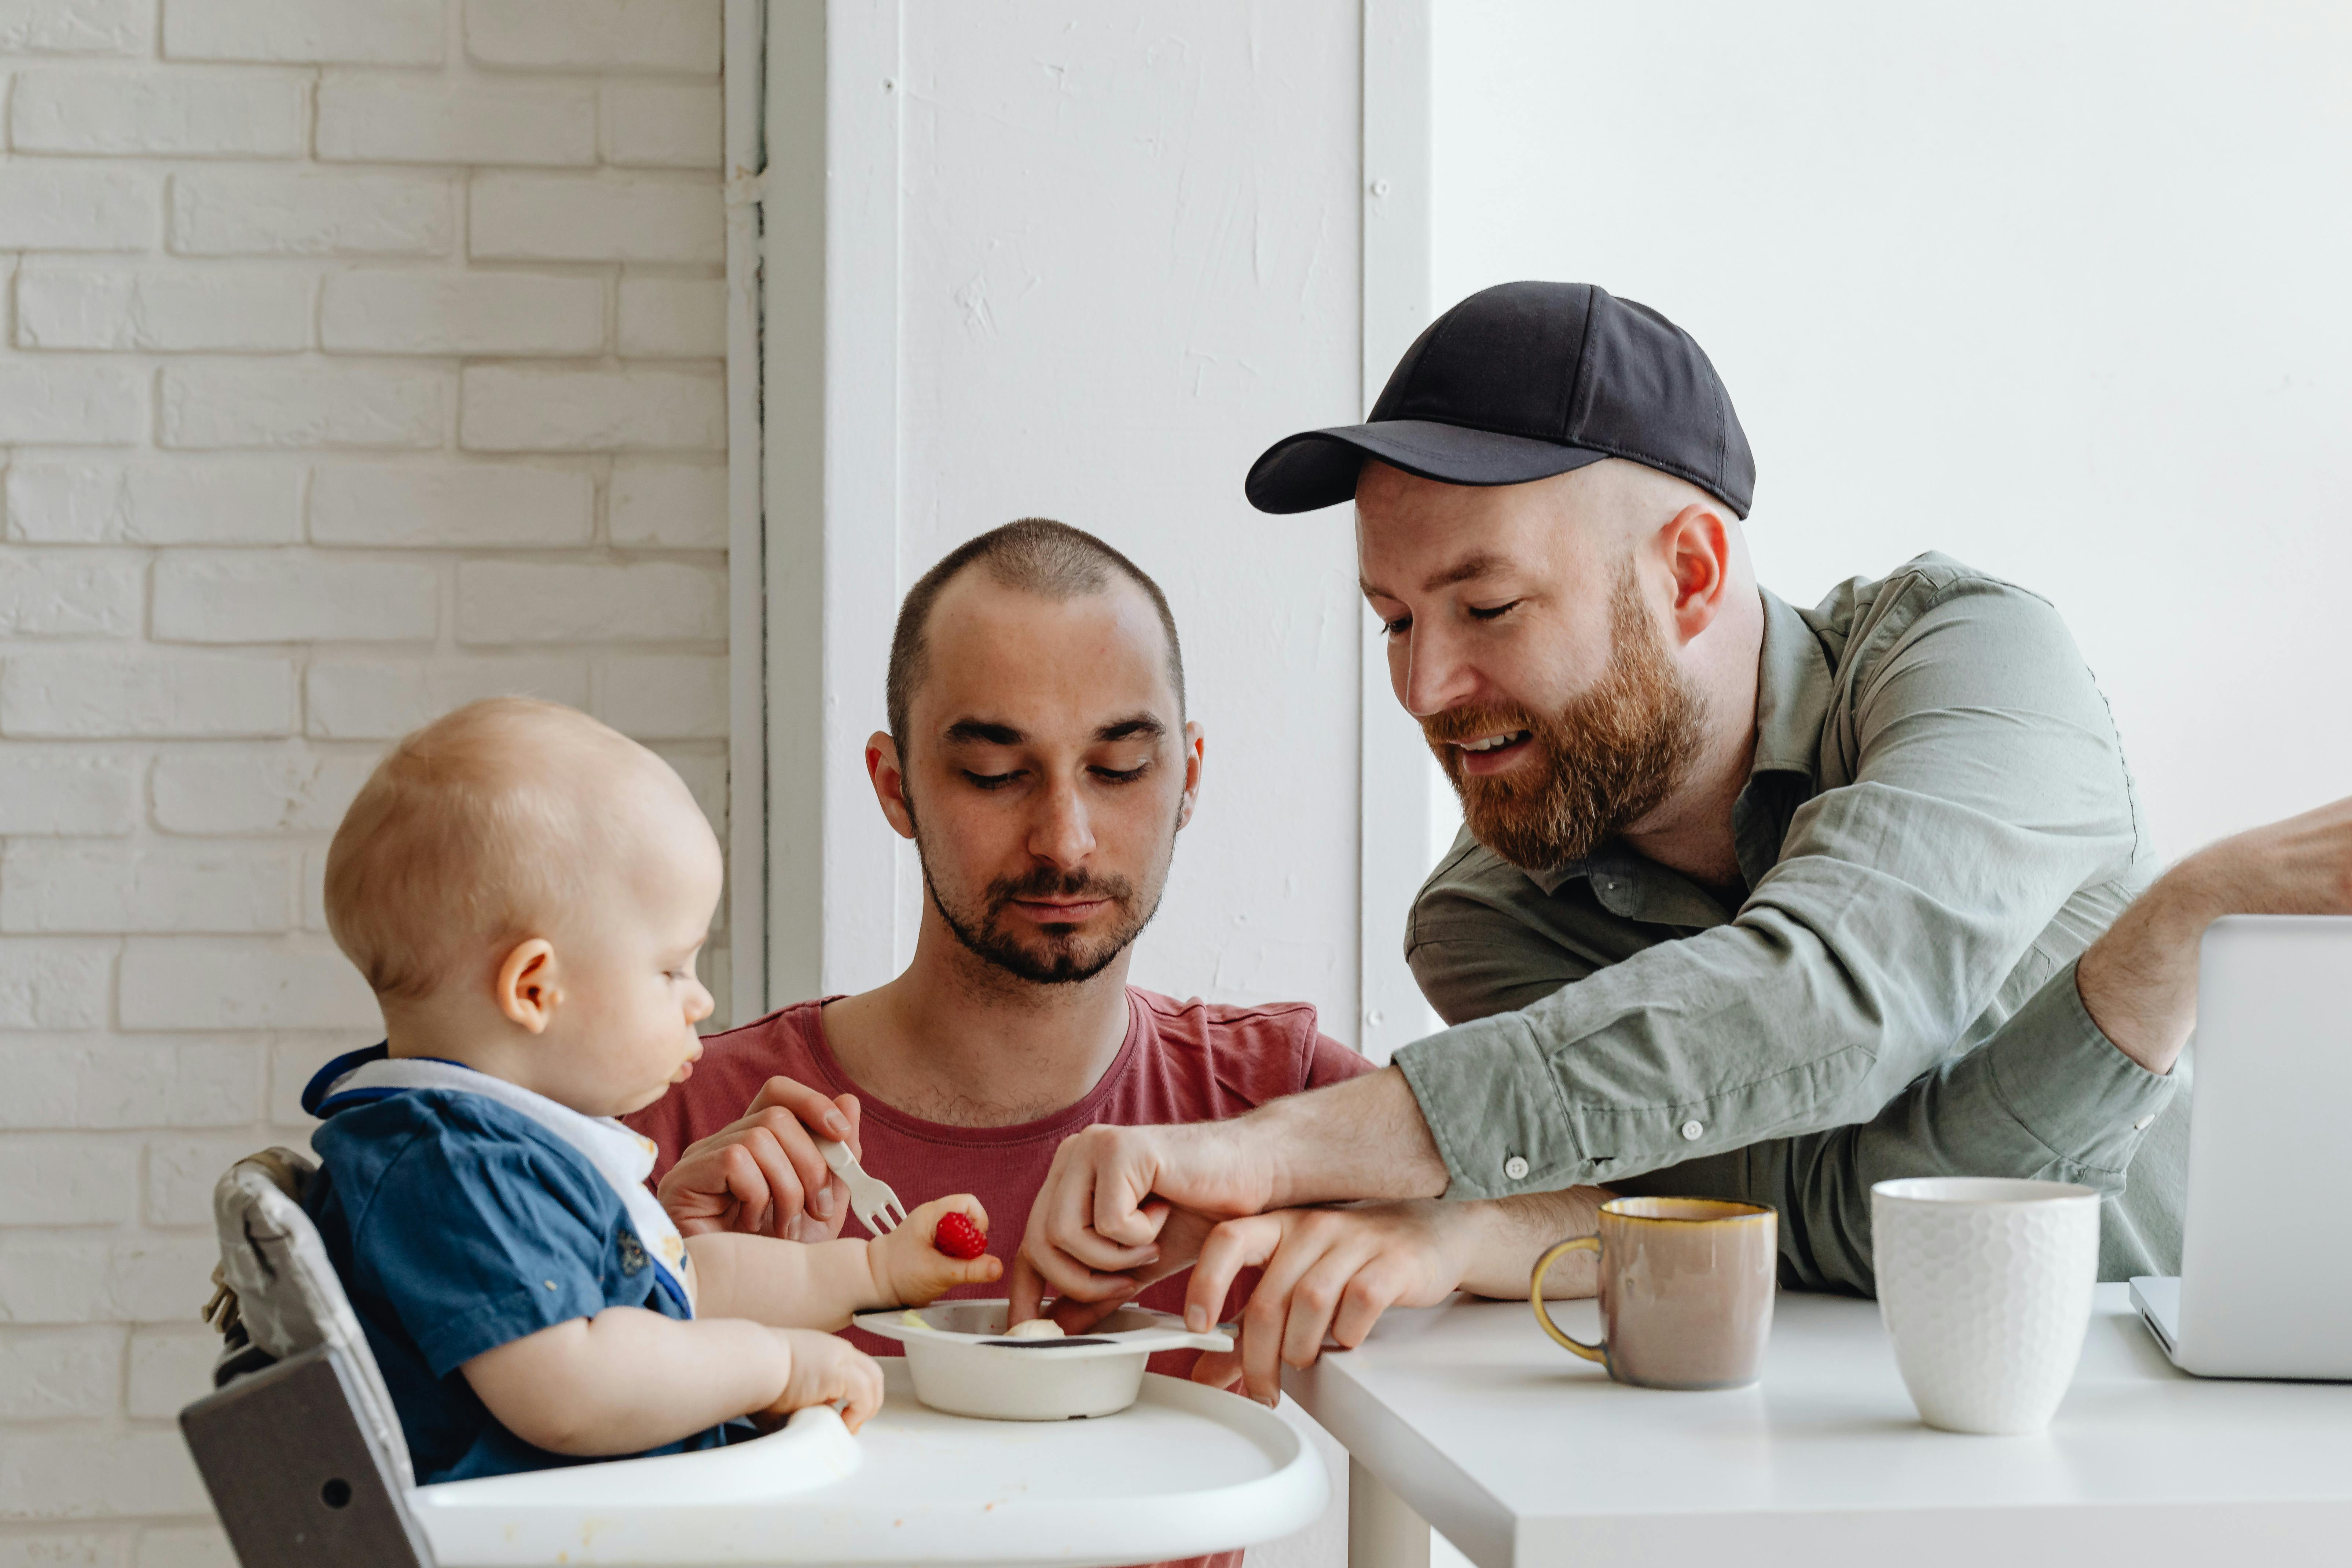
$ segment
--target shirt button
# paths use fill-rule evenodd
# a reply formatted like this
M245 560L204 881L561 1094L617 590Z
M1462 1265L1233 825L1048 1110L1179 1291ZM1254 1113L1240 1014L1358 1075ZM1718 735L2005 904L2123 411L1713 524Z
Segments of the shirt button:
M1528 1162L1523 1157L1518 1155L1512 1155L1505 1162L1504 1170L1507 1178L1515 1182L1524 1179L1528 1174L1530 1169Z
M1705 1131L1704 1123L1695 1119L1685 1121L1679 1129L1680 1134L1685 1141L1697 1141Z
M2139 1119L2133 1123L2134 1131L2144 1131L2149 1127L2155 1119L2154 1115L2147 1115Z

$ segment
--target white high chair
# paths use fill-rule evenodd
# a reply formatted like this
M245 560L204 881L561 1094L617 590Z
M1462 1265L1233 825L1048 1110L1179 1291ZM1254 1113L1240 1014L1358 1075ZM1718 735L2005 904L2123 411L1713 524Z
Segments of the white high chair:
M1138 1405L1111 1416L1044 1424L981 1421L942 1415L916 1403L900 1361L886 1361L886 1406L854 1437L829 1407L798 1411L782 1431L723 1448L417 1487L394 1408L358 1321L299 1200L316 1168L301 1155L277 1148L236 1163L215 1190L222 1262L212 1308L227 1338L214 1394L182 1411L181 1426L243 1568L551 1568L559 1563L625 1563L655 1568L727 1563L865 1565L904 1563L1106 1565L1199 1554L1263 1542L1304 1528L1322 1512L1328 1485L1316 1451L1279 1417L1248 1401L1149 1374Z

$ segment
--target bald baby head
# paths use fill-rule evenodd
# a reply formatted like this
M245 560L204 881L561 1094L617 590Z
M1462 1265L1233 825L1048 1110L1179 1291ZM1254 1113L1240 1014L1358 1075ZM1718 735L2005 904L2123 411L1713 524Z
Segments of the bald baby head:
M598 901L601 880L629 878L657 844L711 838L684 784L661 758L587 715L554 703L499 697L463 707L402 739L378 766L349 809L330 848L325 879L326 915L337 943L386 1003L422 1001L454 975Z

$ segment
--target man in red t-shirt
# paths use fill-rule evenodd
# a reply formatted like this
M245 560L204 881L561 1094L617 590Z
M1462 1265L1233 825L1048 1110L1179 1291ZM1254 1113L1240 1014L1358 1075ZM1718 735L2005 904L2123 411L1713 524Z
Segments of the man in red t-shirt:
M656 1180L675 1170L678 1154L702 1136L705 1155L749 1142L737 1120L777 1076L820 1089L854 1119L861 1163L887 1181L908 1208L935 1196L971 1192L990 1215L988 1247L1011 1268L1029 1211L1062 1138L1090 1124L1170 1124L1223 1119L1286 1095L1354 1077L1371 1064L1317 1030L1315 1010L1303 1003L1238 1008L1178 1001L1140 988L1123 986L1124 1027L1111 1060L1094 1086L1070 1103L1026 1115L1031 1107L1006 1108L1021 1119L1003 1123L935 1120L892 1104L845 1066L828 1038L829 1019L852 998L803 1001L728 1034L711 1037L690 1080L629 1121L661 1146ZM1187 1287L1179 1275L1148 1287L1137 1299L1144 1305L1181 1314ZM664 1197L683 1226L711 1205L674 1179L662 1184ZM1198 1352L1175 1351L1154 1358L1154 1371L1189 1374ZM896 1343L852 1329L850 1337L874 1354L898 1354ZM1256 1277L1252 1269L1227 1296L1227 1318L1239 1311ZM950 1294L992 1297L1005 1292L1001 1285L961 1288ZM759 1116L758 1133L769 1138L772 1117ZM955 1114L955 1106L932 1104L933 1115ZM833 1215L841 1213L839 1194L829 1186ZM853 1216L845 1233L866 1234ZM715 1228L706 1212L698 1228Z
M1199 786L1203 734L1185 718L1180 647L1171 615L1157 584L1107 544L1060 524L1028 519L977 538L943 558L907 595L893 638L888 678L889 730L870 737L866 762L885 817L918 847L928 894L913 962L873 992L803 1002L709 1040L689 1079L629 1121L661 1147L656 1175L663 1202L684 1231L747 1230L809 1238L859 1228L808 1130L845 1139L908 1205L955 1192L973 1193L989 1213L989 1249L1013 1266L1034 1199L1065 1136L1090 1124L1185 1123L1238 1115L1270 1100L1353 1077L1370 1065L1318 1031L1311 1005L1222 1006L1171 999L1126 984L1133 942L1154 912ZM1185 1282L1174 1277L1142 1290L1144 1304L1181 1311ZM1154 1370L1185 1374L1194 1352L1154 1357ZM1228 1317L1249 1297L1253 1270L1227 1296ZM870 1352L895 1354L895 1344L852 1333Z

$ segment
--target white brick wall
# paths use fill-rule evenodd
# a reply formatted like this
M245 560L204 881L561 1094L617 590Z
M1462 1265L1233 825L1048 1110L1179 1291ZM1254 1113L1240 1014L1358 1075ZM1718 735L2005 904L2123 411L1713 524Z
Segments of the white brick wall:
M194 1319L210 1272L209 1187L235 1155L306 1137L298 1091L325 1057L373 1037L373 1001L323 934L318 886L325 842L385 740L477 695L530 691L587 708L659 747L715 817L725 810L725 503L718 0L0 0L0 1568L223 1568L230 1562L172 1420L205 1384L215 1342Z

